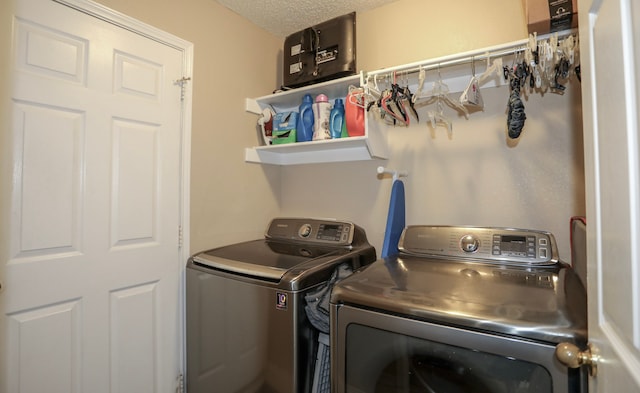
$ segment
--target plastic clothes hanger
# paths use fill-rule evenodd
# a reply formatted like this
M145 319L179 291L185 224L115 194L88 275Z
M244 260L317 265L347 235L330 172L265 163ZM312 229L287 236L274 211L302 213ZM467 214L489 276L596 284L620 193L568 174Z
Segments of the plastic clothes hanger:
M469 114L467 108L463 105L457 100L450 98L449 93L449 87L442 80L438 69L438 81L434 83L434 87L432 91L436 96L438 100L443 101L453 108L460 111L464 113L464 114L467 119Z
M426 77L426 73L425 69L420 66L419 69L418 82L418 86L416 92L411 98L412 102L415 103L420 96L421 96L425 81Z
M535 33L529 35L528 45L525 49L524 56L525 62L529 67L531 73L530 78L530 87L533 88L534 87L539 89L542 85L542 80L540 70L540 51L537 39L537 33L533 32Z
M404 103L406 101L408 105L408 108L415 118L418 123L419 121L419 116L415 108L414 101L414 96L411 92L409 85L409 80L408 73L404 73L403 83L404 88L396 84L395 86L398 90L398 99ZM409 111L407 111L407 125L409 125L410 118L409 116Z
M574 36L570 35L560 42L559 45L564 57L568 60L570 65L574 65L575 56L575 52L576 44Z
M558 46L558 35L559 34L555 33L549 37L549 45L551 50L550 51L552 56L553 66L559 61L557 50Z
M368 102L366 110L369 112L373 110L378 113L380 119L391 125L395 125L398 120L404 121L403 117L398 116L396 112L397 108L393 108L395 104L392 100L392 90L389 88L380 91L378 85L378 77L377 74L374 78L374 83L375 89L379 91L379 97ZM385 82L388 78L388 75L384 75Z
M483 109L484 105L482 96L480 92L478 79L476 78L475 71L475 61L472 56L471 68L472 66L472 76L466 88L462 93L459 99L461 104L477 108Z
M557 46L558 42L557 38L557 34L550 36L547 40L543 41L541 47L542 49L540 57L540 65L545 82L546 80L549 84L554 78L554 70L556 65L557 59Z
M348 94L347 96L350 103L357 106L361 108L365 108L365 89L361 87L350 85L348 89Z
M445 103L449 106L463 113L468 120L469 113L466 107L457 100L453 99L449 96L449 89L447 85L443 82L438 67L438 80L434 81L431 93L419 96L420 99L424 98L424 101L427 105L435 101L440 101Z
M398 116L393 107L394 103L390 101L392 100L392 92L390 87L382 91L380 98L377 102L377 106L380 112L381 119L386 120L390 124L395 125L399 119L401 122L403 119ZM388 78L388 75L385 75L385 82ZM375 80L377 81L377 77Z
M416 118L419 120L418 114L414 107L411 97L411 93L408 86L403 88L397 83L397 76L394 71L391 87L383 92L378 104L383 119L389 119L389 123L395 125L399 123L408 127L410 124L410 119L408 110L405 104L408 101L409 107Z
M373 74L373 83L370 79L371 75L368 75L365 86L365 110L368 112L373 111L378 113L380 117L384 117L384 113L381 110L381 100L384 92L379 90L378 81L378 76Z
M485 71L478 79L478 84L481 85L487 78L491 77L494 73L499 76L501 75L503 68L502 58L493 59L493 64L489 65L491 59L487 53L487 67Z
M394 125L398 122L400 122L405 125L408 125L408 119L404 105L401 100L397 100L397 90L395 87L390 90L386 90L382 97L380 101L382 112L383 110L385 114L390 116Z
M429 104L435 101L436 106L436 110L431 110L427 112L430 126L434 129L440 124L446 126L450 138L452 135L452 122L444 113L444 107L445 103L455 109L464 113L468 119L468 112L465 106L458 101L454 100L449 97L449 87L441 80L441 75L438 68L438 80L434 82L432 90L429 94L419 96L422 98L426 98L425 103Z
M369 102L374 101L380 98L381 94L381 93L378 86L377 80L377 76L373 75L373 86L371 86L370 75L367 75L365 85L365 93L370 99L366 101Z
M439 123L445 125L448 131L449 137L452 137L452 123L450 119L444 115L444 105L442 101L444 97L448 97L448 86L442 81L440 73L438 68L438 76L439 78L437 82L434 82L434 87L432 91L436 94L436 103L437 111L429 111L428 114L431 124L432 128L435 129Z
M437 103L438 111L428 111L427 114L430 121L430 125L434 130L438 124L443 124L447 129L449 138L453 137L452 136L452 123L450 119L444 115L443 110L443 106L440 100Z

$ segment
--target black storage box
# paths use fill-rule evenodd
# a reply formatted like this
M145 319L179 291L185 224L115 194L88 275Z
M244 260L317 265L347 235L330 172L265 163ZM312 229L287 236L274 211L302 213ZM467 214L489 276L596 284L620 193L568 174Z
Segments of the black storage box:
M356 61L355 12L353 12L321 23L290 35L285 39L284 50L283 85L290 88L302 86L356 74Z

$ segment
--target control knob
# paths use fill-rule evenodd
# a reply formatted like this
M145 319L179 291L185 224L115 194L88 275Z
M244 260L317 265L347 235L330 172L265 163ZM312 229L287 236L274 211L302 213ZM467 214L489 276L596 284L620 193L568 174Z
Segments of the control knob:
M300 237L305 238L309 237L311 235L312 229L311 225L309 224L303 224L299 229L298 233Z
M479 239L474 236L470 234L466 234L468 235L463 236L460 241L460 246L462 250L463 251L467 253L472 253L476 252L479 248L480 247L480 243Z

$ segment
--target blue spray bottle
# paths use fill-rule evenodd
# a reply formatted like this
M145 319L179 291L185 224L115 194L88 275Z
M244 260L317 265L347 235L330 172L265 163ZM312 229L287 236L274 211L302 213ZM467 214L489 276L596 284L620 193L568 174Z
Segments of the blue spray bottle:
M311 141L313 136L314 128L314 116L312 107L313 105L313 99L310 94L306 94L303 98L301 104L299 108L299 115L296 132L296 142L300 142Z
M331 138L340 138L342 133L344 121L344 105L342 99L336 99L333 107L330 114L330 124L329 122Z

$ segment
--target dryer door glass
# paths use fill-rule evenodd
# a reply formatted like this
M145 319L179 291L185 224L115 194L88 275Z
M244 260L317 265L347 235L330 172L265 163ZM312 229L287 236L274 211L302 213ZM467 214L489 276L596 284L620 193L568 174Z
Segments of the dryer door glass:
M417 392L440 393L547 393L553 391L551 374L540 365L522 360L429 340L356 324L350 324L347 329L346 350L346 392L389 393L410 393Z

